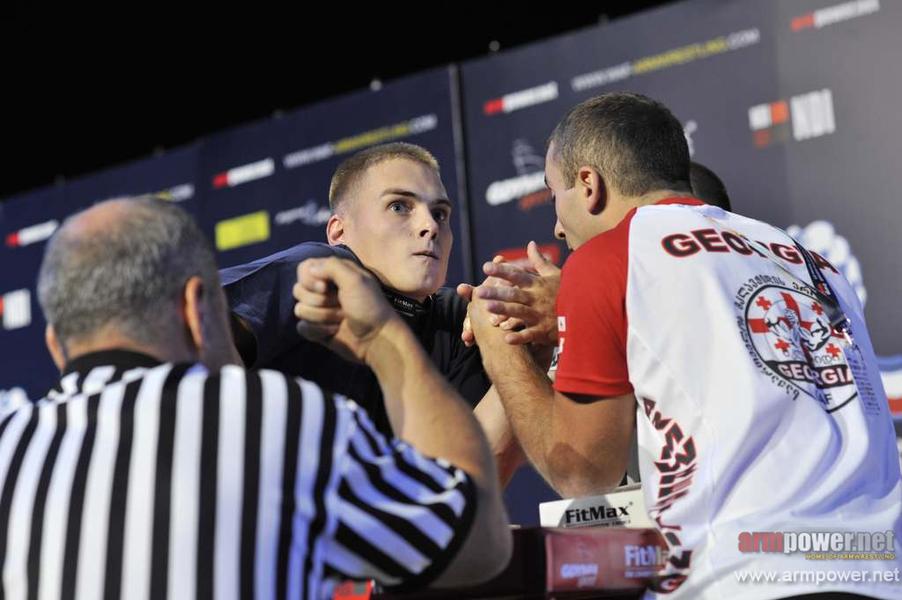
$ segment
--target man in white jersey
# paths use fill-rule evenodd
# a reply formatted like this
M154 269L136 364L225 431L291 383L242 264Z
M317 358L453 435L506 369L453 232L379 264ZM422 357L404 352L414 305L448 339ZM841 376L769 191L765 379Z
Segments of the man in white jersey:
M553 387L525 347L506 344L504 332L492 326L491 313L504 313L503 298L475 291L470 316L477 343L520 445L535 466L564 497L602 493L618 485L625 470L632 431L637 429L641 475L647 508L671 547L666 570L649 597L758 599L855 594L879 598L900 598L899 545L902 484L892 424L861 308L853 289L824 258L806 251L777 228L706 205L690 195L688 151L679 121L662 104L635 94L605 94L573 107L552 133L546 159L546 181L554 195L558 226L574 251L564 266L558 299L559 363Z
M376 281L356 264L335 258L306 261L299 275L304 297L329 308L328 344L372 368L383 387L387 412L397 423L398 440L382 436L364 411L347 399L322 392L315 384L268 370L252 371L235 366L225 301L210 244L183 209L161 200L143 198L106 201L67 219L48 244L38 281L39 299L47 320L47 345L63 376L46 398L0 416L0 598L324 598L342 578L374 579L396 587L467 585L490 577L506 565L511 546L491 453L471 410L435 370L416 338L387 303ZM319 315L303 313L315 329Z

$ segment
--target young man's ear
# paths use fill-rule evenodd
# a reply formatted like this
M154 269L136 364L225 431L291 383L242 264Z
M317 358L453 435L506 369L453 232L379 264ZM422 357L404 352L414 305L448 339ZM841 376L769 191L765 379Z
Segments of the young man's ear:
M328 243L333 246L345 243L345 224L343 218L336 214L332 214L327 223L326 230Z
M594 168L587 166L583 166L578 169L576 185L579 189L587 209L590 214L597 215L603 211L607 203L607 189L604 180L601 176Z

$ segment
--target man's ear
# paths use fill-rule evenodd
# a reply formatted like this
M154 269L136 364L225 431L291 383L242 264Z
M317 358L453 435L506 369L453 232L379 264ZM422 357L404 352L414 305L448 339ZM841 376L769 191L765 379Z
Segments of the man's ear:
M204 296L205 291L202 279L198 276L192 276L184 285L182 313L189 341L199 357L206 342L203 325L205 314Z
M54 327L48 323L45 329L45 344L57 369L61 372L65 366L66 362L66 353L64 348L55 331Z
M333 246L343 244L345 243L345 223L343 218L337 214L332 214L327 222L326 229L328 243Z
M589 213L593 215L598 215L603 211L607 204L607 187L605 181L595 169L589 166L581 166L577 172L577 179L575 183L579 190L582 198Z

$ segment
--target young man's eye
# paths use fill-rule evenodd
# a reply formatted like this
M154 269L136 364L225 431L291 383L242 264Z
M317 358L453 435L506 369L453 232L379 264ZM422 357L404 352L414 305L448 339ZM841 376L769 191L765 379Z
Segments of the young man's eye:
M450 217L450 211L443 209L437 209L432 211L432 215L436 222L442 223L448 221Z
M390 203L388 207L390 211L400 214L406 213L409 210L406 204L400 201L395 201Z

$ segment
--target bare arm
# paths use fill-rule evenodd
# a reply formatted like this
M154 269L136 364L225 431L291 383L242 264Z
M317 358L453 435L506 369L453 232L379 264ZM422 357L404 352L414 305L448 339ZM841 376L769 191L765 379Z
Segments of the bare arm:
M570 397L555 391L544 371L533 359L525 347L508 345L504 339L504 333L492 326L484 301L477 300L471 307L471 323L481 350L486 370L497 389L505 410L520 444L530 461L556 491L566 498L605 492L618 485L627 467L630 443L635 419L635 398L631 395L607 398Z
M517 440L494 384L473 411L486 436L495 459L499 480L502 487L507 486L517 469L525 463L526 457Z
M479 421L487 438L496 462L500 482L503 488L508 484L516 471L527 460L517 441L505 412L496 388L492 385L474 409L474 414ZM508 332L512 327L523 325L516 319L508 319L494 314L491 319L493 324ZM462 341L468 346L475 345L475 339L467 316L463 324ZM459 284L456 292L469 303L476 288L468 284ZM488 276L480 287L499 286L510 286L514 284L502 279ZM499 264L504 262L503 256L496 256L490 264Z

